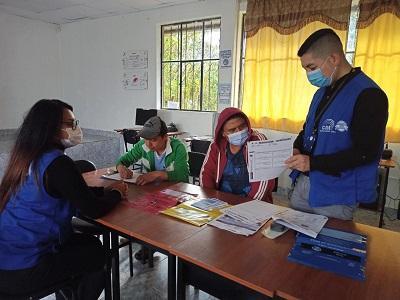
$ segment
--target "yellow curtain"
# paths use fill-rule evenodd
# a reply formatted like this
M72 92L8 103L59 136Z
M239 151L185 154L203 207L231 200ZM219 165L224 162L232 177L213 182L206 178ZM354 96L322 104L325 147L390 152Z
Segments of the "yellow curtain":
M393 142L400 142L400 19L391 13L385 13L375 19L373 23L364 29L359 29L358 33L355 57L355 66L361 66L362 70L376 82L387 94L389 101L389 117L386 130L386 141Z
M249 117L253 127L260 127L295 133L300 131L305 120L312 97L316 90L308 81L297 54L298 49L305 39L317 29L330 27L318 21L308 24L298 31L289 35L280 34L270 27L263 27L254 35L248 38L246 42L246 48L244 82L244 89L242 109ZM346 31L335 30L344 45L346 40Z

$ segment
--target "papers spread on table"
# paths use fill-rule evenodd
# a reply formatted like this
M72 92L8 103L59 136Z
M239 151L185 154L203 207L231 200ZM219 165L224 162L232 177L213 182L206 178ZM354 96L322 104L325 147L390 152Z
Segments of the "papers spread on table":
M124 182L131 183L136 183L137 178L141 175L141 173L137 173L133 172L132 178L126 179L122 179L119 173L117 173L109 175L105 174L101 176L103 178L120 181L123 180Z
M305 234L314 238L316 237L328 220L328 217L320 215L302 212L288 208L273 215L272 218L274 220L278 223L294 230Z
M218 209L221 209L230 205L227 202L220 200L216 198L206 198L195 202L193 202L192 206L196 208L201 209L207 211Z
M293 138L285 138L284 139L274 140L252 141L248 143L248 159L249 181L252 182L267 180L278 177L287 167L284 162L286 160L293 154Z
M197 195L195 194L191 194L184 192L174 190L170 189L166 188L168 189L161 190L160 193L176 198L178 202L182 203L190 200L194 200Z
M188 201L178 205L174 207L169 208L161 212L164 214L180 219L189 223L197 226L201 226L209 222L222 214L219 210L213 210L207 211L196 208L191 205L193 201Z
M143 195L132 198L122 202L129 206L143 211L155 214L157 214L161 211L174 206L178 203L178 199L176 197L170 196L160 192L153 193L147 193Z
M254 234L275 214L286 208L258 200L253 200L248 202L233 206L222 210L224 214L211 222L209 224L218 228L223 229L238 234L248 236Z

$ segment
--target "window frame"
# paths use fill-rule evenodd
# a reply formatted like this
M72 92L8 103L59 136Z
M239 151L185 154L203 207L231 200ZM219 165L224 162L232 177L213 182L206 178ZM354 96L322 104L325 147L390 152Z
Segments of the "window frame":
M160 48L160 108L164 110L181 111L206 112L214 112L218 111L218 95L219 73L220 69L219 65L220 57L219 58L221 35L221 24L222 19L219 15L215 17L212 17L179 22L164 24L161 25L160 38L161 41ZM182 106L182 77L183 63L200 63L200 92L199 109L183 109ZM179 108L175 108L163 107L163 87L163 63L179 63ZM183 26L186 24L195 23L200 21L202 25L201 59L189 59L183 60L182 46ZM217 62L218 69L217 95L217 102L215 110L203 110L203 90L204 68L204 62L209 62L213 61ZM205 32L205 22L215 20L219 20L219 24L220 38L218 48L218 58L204 58ZM172 60L164 61L164 27L168 27L171 26L179 26L179 50L180 56L178 60Z

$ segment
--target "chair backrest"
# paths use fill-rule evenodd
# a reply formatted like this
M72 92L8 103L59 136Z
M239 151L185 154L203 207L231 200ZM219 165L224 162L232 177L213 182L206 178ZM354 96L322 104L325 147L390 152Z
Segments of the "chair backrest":
M157 116L157 109L147 109L137 108L136 110L135 125L144 125L147 120L154 116Z
M197 180L198 181L200 174L201 169L205 158L205 154L204 153L194 152L190 151L192 152L188 152L189 158L189 175L193 177L193 184L195 184Z
M129 129L123 129L123 131L122 132L125 146L125 150L128 151L128 144L132 144L133 145L140 141L140 137L138 136L138 132L137 130Z
M94 163L88 160L75 160L74 162L77 167L81 173L83 173L93 171L97 169Z
M208 151L209 147L211 143L211 141L207 140L199 140L193 139L190 144L191 144L190 148L192 152L197 152L206 154Z

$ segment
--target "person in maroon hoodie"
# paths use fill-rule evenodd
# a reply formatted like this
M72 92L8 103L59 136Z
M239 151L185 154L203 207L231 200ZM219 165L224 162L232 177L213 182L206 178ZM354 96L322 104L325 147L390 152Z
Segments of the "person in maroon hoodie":
M274 180L254 182L250 183L247 165L247 141L266 140L266 136L252 129L248 117L239 109L230 107L223 110L220 114L215 131L214 140L210 146L201 169L200 176L200 185L203 187L217 189L221 191L240 195L254 199L267 201L272 203L272 191L274 187Z

